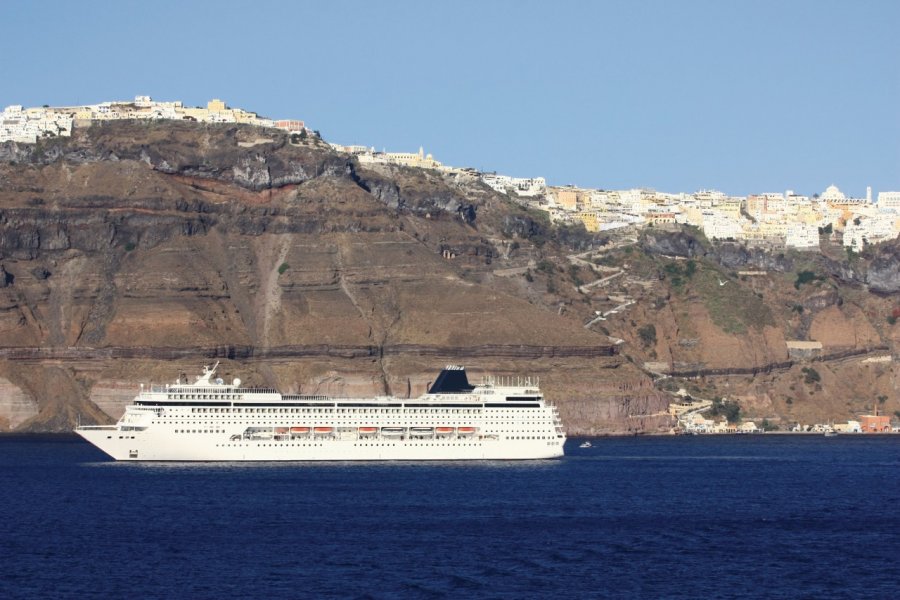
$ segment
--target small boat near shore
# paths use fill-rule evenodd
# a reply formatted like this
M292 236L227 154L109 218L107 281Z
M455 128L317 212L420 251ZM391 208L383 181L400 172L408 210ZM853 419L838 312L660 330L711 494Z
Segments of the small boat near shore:
M579 448L590 448L592 447L592 443L591 442L586 440L579 445Z

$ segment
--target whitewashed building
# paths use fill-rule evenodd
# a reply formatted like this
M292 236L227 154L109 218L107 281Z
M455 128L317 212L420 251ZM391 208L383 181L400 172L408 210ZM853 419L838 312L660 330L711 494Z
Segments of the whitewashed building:
M795 222L788 225L785 238L785 246L792 247L801 250L817 250L819 246L818 226Z
M843 238L843 245L856 251L860 251L867 245L897 238L897 231L895 227L897 216L889 212L868 216L858 216L847 222L844 229Z
M877 205L878 209L887 211L900 212L900 191L888 191L884 192L879 192L877 199Z
M742 236L743 228L741 222L713 209L702 210L702 228L705 235L710 239L740 239Z

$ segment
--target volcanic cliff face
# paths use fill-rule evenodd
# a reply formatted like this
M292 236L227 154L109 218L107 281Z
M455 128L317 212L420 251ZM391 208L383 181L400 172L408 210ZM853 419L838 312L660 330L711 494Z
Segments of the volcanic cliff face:
M35 145L0 144L0 428L11 430L64 430L76 422L107 422L119 416L140 382L165 382L219 358L221 374L290 391L344 395L387 393L417 396L447 361L468 364L475 379L481 374L535 374L573 431L607 432L667 429L666 396L653 388L647 375L620 355L605 335L583 328L581 322L561 314L552 297L527 285L522 277L498 277L494 273L509 260L532 261L545 250L506 231L512 222L524 225L550 253L565 250L543 240L549 228L470 178L399 168L365 169L314 138L295 146L282 134L242 126L121 122L76 129L73 137Z
M119 416L141 382L167 382L221 359L220 374L299 393L418 396L445 363L465 363L476 381L481 374L539 376L547 398L557 403L570 433L666 432L674 424L665 409L679 387L700 398L726 397L741 404L744 414L779 426L851 418L877 404L884 414L900 410L893 363L900 319L900 242L848 255L833 238L822 236L822 254L755 249L732 243L713 245L691 228L653 228L608 237L551 225L543 213L529 211L484 186L472 175L383 166L365 168L313 137L296 146L282 133L242 126L122 121L76 129L73 136L32 145L0 144L0 430L66 430L76 422L107 422ZM797 350L797 341L821 343L820 350Z

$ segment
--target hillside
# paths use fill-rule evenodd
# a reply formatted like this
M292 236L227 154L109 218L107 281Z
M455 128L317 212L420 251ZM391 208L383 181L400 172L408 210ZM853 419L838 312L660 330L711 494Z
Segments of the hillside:
M223 359L223 374L292 391L340 394L419 394L445 362L464 362L477 374L536 374L574 429L605 431L667 427L666 419L627 418L633 406L641 414L663 411L667 402L640 370L617 354L607 338L529 298L520 282L491 275L510 243L503 226L538 227L531 219L473 181L447 181L435 173L398 169L387 172L367 171L313 139L297 147L284 136L240 126L124 122L76 130L74 137L36 146L0 146L0 256L4 286L0 291L0 425L17 430L60 430L76 422L105 422L117 417L140 381L168 381L216 358ZM516 253L539 252L523 239Z
M891 356L898 337L890 319L900 284L894 245L863 256L771 254L727 245L714 247L691 231L647 230L632 239L585 234L584 229L559 229L469 176L398 167L365 168L312 137L295 146L285 134L243 126L168 122L112 122L75 130L73 137L32 145L0 144L0 430L64 430L76 422L106 422L117 418L140 382L165 382L221 358L223 375L303 393L418 395L445 362L465 363L474 374L536 374L572 433L666 432L674 423L664 414L672 389L685 386L696 396L737 398L747 415L781 423L852 416L881 396L884 411L899 410L891 362L863 362L865 358ZM821 354L802 360L788 355L788 340L821 340ZM821 378L804 384L810 364Z

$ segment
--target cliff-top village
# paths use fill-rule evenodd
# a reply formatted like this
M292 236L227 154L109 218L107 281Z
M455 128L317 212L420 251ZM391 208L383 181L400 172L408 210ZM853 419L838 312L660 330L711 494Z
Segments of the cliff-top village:
M698 227L710 240L736 240L769 247L817 251L822 232L837 236L848 249L859 252L867 245L896 238L900 229L900 191L880 191L875 202L869 187L865 198L848 197L832 184L823 193L806 196L792 191L733 196L714 190L674 194L645 189L611 190L547 186L543 177L519 178L444 165L422 150L416 153L378 152L366 146L330 144L335 150L352 154L363 164L389 164L475 175L491 188L528 207L547 212L552 220L559 223L582 223L588 231L596 232L631 226L664 226L670 224L685 224ZM303 121L290 119L272 120L242 109L229 107L221 100L213 99L204 107L186 107L181 101L155 102L148 96L138 96L132 101L115 101L83 106L23 108L20 104L6 107L0 115L0 142L36 143L39 139L70 136L73 127L88 126L93 122L126 119L163 119L218 123L238 123L299 133L307 131Z

